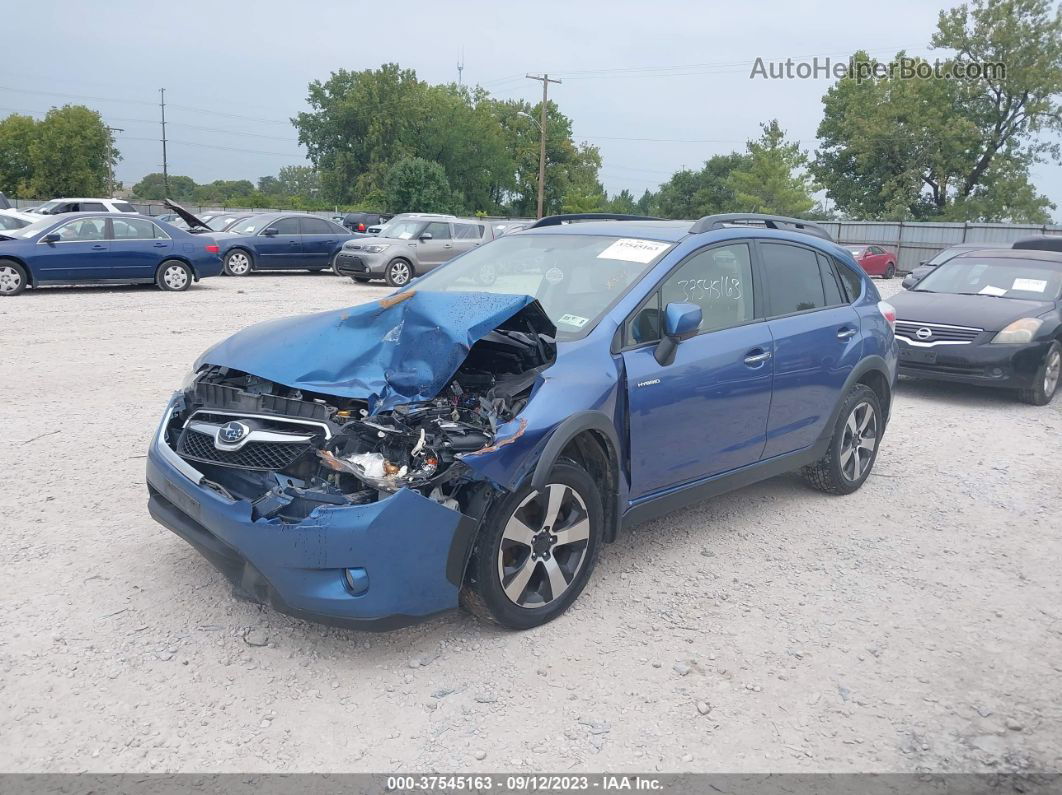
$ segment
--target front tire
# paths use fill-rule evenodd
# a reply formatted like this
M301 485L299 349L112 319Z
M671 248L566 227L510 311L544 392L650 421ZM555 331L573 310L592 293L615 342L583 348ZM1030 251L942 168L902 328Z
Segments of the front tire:
M252 261L249 253L241 249L235 249L227 254L224 261L224 272L230 276L244 276L248 275L252 268Z
M0 297L5 297L17 295L24 291L28 283L28 277L25 269L18 263L12 260L0 259Z
M1033 405L1040 406L1047 405L1052 399L1057 391L1062 370L1062 345L1056 340L1050 346L1036 375L1037 385L1033 388L1020 390L1019 397L1023 402Z
M188 289L194 278L191 268L185 263L175 260L167 260L160 264L156 277L156 283L159 288L164 291L180 292Z
M594 481L584 469L571 463L561 462L554 467L542 492L533 491L529 482L492 507L485 518L469 563L467 581L461 593L461 605L479 617L511 629L527 629L547 623L563 613L581 593L592 573L603 533L604 516L600 494Z
M407 260L401 259L394 259L387 267L385 271L385 278L388 284L393 287L404 287L413 277L413 267Z
M351 279L355 282L361 284L365 284L369 282L370 278L366 276L351 276Z
M884 417L877 394L866 385L858 384L848 391L842 404L826 454L818 462L802 468L803 477L815 488L829 494L849 494L859 489L867 479L875 462L884 426Z

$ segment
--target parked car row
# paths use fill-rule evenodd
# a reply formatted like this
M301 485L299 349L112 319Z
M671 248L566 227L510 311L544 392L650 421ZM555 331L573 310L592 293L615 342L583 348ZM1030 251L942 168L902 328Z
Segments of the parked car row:
M165 291L182 291L201 278L219 275L222 267L219 245L212 237L200 238L168 224L137 214L77 212L43 216L40 220L20 228L0 232L0 296L14 296L31 287L77 284L110 284L153 283Z

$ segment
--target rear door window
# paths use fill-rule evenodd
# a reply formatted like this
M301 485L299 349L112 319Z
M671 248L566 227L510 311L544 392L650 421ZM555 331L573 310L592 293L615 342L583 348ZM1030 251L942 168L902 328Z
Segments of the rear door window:
M793 245L774 243L760 243L760 249L771 316L777 316L815 310L827 306L823 283L816 254L809 249Z
M82 202L79 206L79 211L86 212L105 212L108 210L102 202Z
M312 218L300 218L302 234L324 235L335 234L331 225L326 221L322 219Z
M278 235L294 235L299 234L299 218L295 217L281 218L269 225L276 229Z
M113 239L118 240L143 240L156 238L156 228L154 224L147 220L135 218L112 218Z
M862 294L862 281L861 277L849 268L838 262L835 266L846 295L846 298L849 303L853 302Z

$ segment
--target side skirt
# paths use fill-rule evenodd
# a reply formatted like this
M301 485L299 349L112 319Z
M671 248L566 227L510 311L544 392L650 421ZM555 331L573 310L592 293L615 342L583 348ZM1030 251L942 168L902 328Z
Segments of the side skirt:
M674 489L657 496L644 498L629 507L622 518L622 529L626 530L645 522L730 491L750 485L810 464L822 458L828 447L831 437L827 436L808 448L752 464L747 467Z

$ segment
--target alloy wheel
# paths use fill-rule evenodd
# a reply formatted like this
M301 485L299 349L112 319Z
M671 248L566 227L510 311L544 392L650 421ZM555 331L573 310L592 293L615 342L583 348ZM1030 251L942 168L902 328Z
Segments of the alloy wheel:
M406 284L410 278L410 270L408 265L402 261L396 261L390 265L390 274L392 283L396 286L401 286Z
M1047 360L1045 364L1045 370L1043 386L1045 395L1049 398L1053 395L1057 387L1062 367L1062 355L1056 347L1049 351Z
M861 402L851 412L845 424L840 449L840 468L844 477L851 482L857 481L865 472L875 451L878 441L878 423L876 411L869 402Z
M562 596L575 580L586 559L590 535L590 519L584 500L575 489L563 484L549 484L541 491L528 495L512 513L502 534L497 556L497 572L504 592L511 602L522 608L538 608L549 604Z
M0 293L14 293L21 287L22 281L21 274L14 267L8 266L0 266Z
M183 266L177 265L169 265L163 273L163 280L167 287L172 290L182 290L188 283L188 275L186 270Z
M229 271L234 275L244 275L250 270L250 261L247 255L240 252L236 252L229 256L227 263Z

